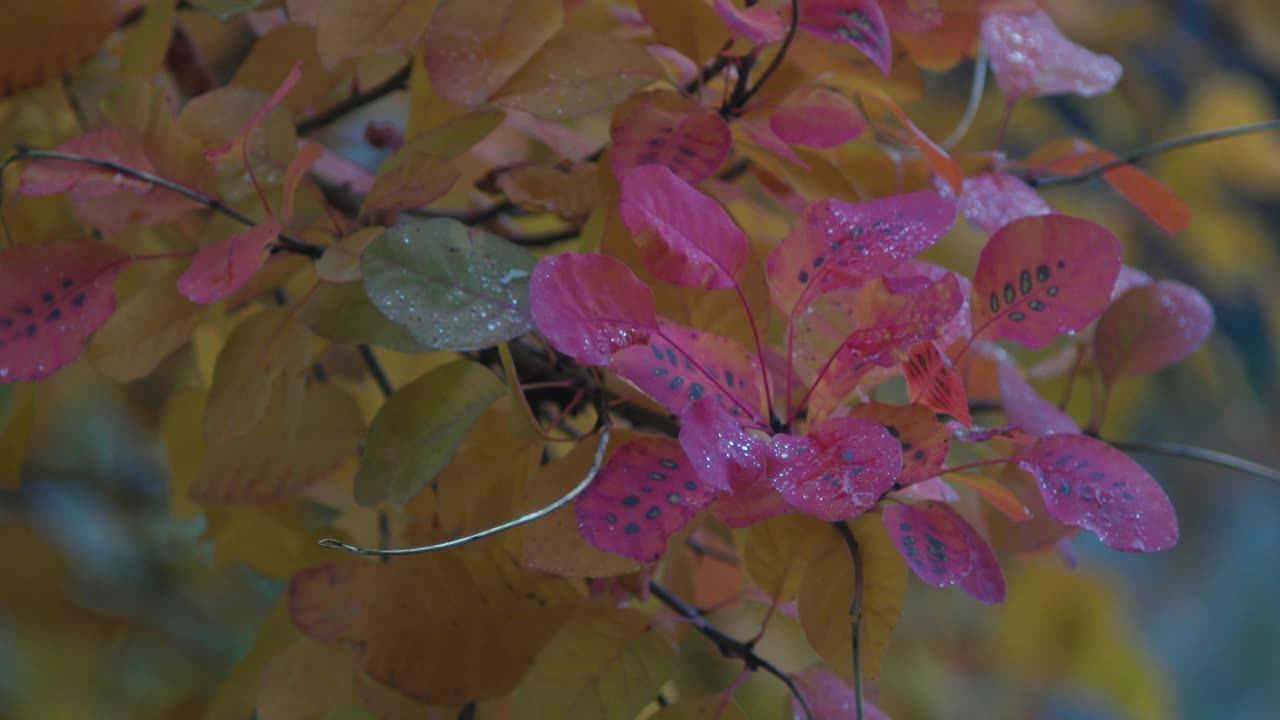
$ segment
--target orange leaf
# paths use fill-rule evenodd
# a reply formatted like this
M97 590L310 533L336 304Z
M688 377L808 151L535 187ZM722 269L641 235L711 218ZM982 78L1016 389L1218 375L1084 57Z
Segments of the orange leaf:
M468 107L480 105L515 74L561 26L563 13L561 0L441 0L427 28L423 44L423 58L434 90L442 97Z
M912 123L904 111L885 93L875 89L867 88L860 91L879 100L911 134L914 143L919 150L932 171L948 182L953 192L958 195L962 192L963 172L950 156Z

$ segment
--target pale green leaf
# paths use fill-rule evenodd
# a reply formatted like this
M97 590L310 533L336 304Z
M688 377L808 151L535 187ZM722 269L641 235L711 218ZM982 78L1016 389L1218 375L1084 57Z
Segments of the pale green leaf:
M300 313L301 321L319 336L333 342L352 345L369 344L404 353L419 353L431 350L420 344L402 327L381 314L373 305L365 291L363 284L357 281L343 284L321 283L310 296Z
M277 308L262 312L244 321L234 329L218 357L204 415L204 434L209 441L226 440L253 431L267 411L275 393L284 394L290 411L286 418L291 428L302 401L303 373L310 359L310 334L287 309Z
M95 334L89 346L89 357L98 370L115 382L129 382L146 376L162 361L186 343L204 316L205 307L189 301L178 292L172 278L162 278L131 295Z

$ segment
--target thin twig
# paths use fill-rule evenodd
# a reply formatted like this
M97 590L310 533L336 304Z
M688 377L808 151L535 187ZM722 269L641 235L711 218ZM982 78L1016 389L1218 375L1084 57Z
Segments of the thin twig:
M769 64L758 78L755 84L739 96L735 93L733 105L735 109L740 109L761 89L770 77L780 66L797 31L800 12L800 0L791 0L791 17L788 29L781 46Z
M699 632L714 642L722 654L727 657L736 657L743 660L749 670L763 669L783 682L800 704L807 720L814 720L815 716L802 691L791 677L767 660L756 653L753 644L741 641L728 635L707 620L698 611L655 580L649 579L648 586L650 593L670 609L690 621Z
M949 150L961 141L967 133L976 117L984 92L987 73L987 59L985 45L979 41L977 53L974 63L971 91L965 111L961 119L952 132L940 145L944 150Z
M856 720L863 720L863 693L861 672L860 631L860 620L864 587L864 575L862 561L857 540L845 522L832 523L849 548L854 571L854 595L850 609L852 664L855 696Z
M1274 482L1280 483L1280 470L1269 466L1210 449L1170 442L1113 440L1114 439L1102 439L1117 449L1125 452L1142 453L1193 460L1237 471Z
M386 80L368 89L354 94L342 101L299 122L296 126L296 132L300 135L309 133L324 127L340 119L347 114L373 103L395 91L406 88L411 72L411 66L406 64Z
M507 235L503 237L514 244L526 247L536 247L549 245L571 239L579 236L582 228L570 226L559 230L539 234L523 235Z
M365 548L348 544L333 538L324 538L318 542L322 547L342 549L362 555L379 556L396 556L428 553L460 546L507 531L545 517L571 502L593 482L603 464L610 433L610 428L606 423L601 430L596 451L591 466L583 480L567 494L549 505L505 523L455 539L431 545L407 548L389 549Z
M153 173L136 169L113 161L65 152L20 147L5 163L17 160L40 159L82 163L106 169L176 193L249 227L257 225L255 221L217 199ZM277 237L278 247L282 250L316 259L323 255L325 247L304 242L281 233Z
M711 558L732 566L738 566L739 562L737 557L730 553L707 545L695 540L691 537L685 538L685 545L691 549L698 556L703 556Z
M1160 153L1192 145L1214 141L1267 130L1280 129L1280 118L1252 124L1215 130L1182 137L1158 143L1118 156L1116 159L1071 175L1040 177L1029 175L1024 178L1027 183L1033 187L1049 187L1082 183L1102 175L1109 171L1122 166L1133 164Z
M384 397L389 397L393 392L394 388L385 370L372 347L366 344L358 345L358 350L367 369Z

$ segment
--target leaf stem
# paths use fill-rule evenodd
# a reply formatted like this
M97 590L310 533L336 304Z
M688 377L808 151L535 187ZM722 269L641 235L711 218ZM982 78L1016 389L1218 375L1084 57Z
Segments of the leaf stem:
M1168 140L1135 150L1120 156L1113 160L1077 173L1069 175L1042 177L1030 175L1023 178L1032 187L1050 187L1082 183L1095 178L1121 166L1133 164L1147 158L1167 151L1198 144L1264 131L1280 129L1280 118L1251 124L1219 129Z
M800 704L807 720L814 720L815 716L805 696L793 679L786 673L755 652L754 644L738 640L728 635L707 620L698 611L655 580L649 579L648 586L650 593L666 606L681 616L689 620L699 632L715 643L722 654L727 657L736 657L743 660L749 670L763 669L783 682Z
M854 571L854 595L850 609L850 619L852 634L851 646L853 675L855 696L856 720L863 720L863 694L860 651L860 620L864 590L864 573L858 544L856 539L845 521L832 523L849 549Z
M985 46L979 39L976 57L974 63L973 76L970 94L964 114L954 129L939 145L945 150L950 150L964 138L971 126L979 109L984 91L987 72L987 58Z
M306 134L322 128L340 119L347 114L373 103L397 90L405 88L411 73L411 64L406 64L387 79L366 90L358 92L328 108L300 121L296 126L296 133L300 135Z
M1243 473L1280 484L1280 470L1266 465L1248 460L1226 453L1205 448L1177 443L1153 441L1119 440L1100 438L1117 449L1129 453L1140 453L1194 460Z
M781 45L769 64L750 88L741 93L735 93L730 102L730 106L726 114L730 114L745 106L752 97L758 93L770 77L780 66L797 31L800 11L800 0L791 0L791 15L789 27Z
M385 370L372 347L366 344L358 345L358 350L364 363L370 374L375 381L384 398L390 396L393 392L394 388Z
M605 424L600 433L597 447L591 466L583 480L568 493L547 506L521 516L513 520L464 536L443 542L424 546L394 549L365 548L348 544L333 538L324 538L319 541L320 545L327 548L343 549L360 555L377 556L397 556L427 553L457 547L519 527L549 515L572 501L586 489L595 479L602 465L610 434L610 426Z

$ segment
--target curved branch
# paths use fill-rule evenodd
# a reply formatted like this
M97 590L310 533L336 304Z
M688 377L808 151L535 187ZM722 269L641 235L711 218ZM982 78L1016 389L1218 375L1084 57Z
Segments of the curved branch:
M368 89L354 94L342 101L299 122L296 126L296 133L300 135L309 133L322 128L340 119L347 114L373 103L395 91L406 87L411 73L411 65L406 64L389 78Z
M741 641L728 635L705 619L698 611L655 580L649 579L648 586L650 593L669 608L690 621L699 632L714 642L722 654L727 657L736 657L743 660L749 670L762 669L782 681L800 704L807 720L814 720L815 716L806 698L800 688L789 675L755 652L754 643Z
M854 595L850 610L852 663L855 695L856 720L863 720L863 693L861 672L860 643L859 635L862 600L864 589L864 577L863 566L857 541L845 521L832 523L849 549L854 570Z
M598 445L589 470L583 480L568 493L551 504L507 522L461 537L435 544L410 548L390 549L365 548L348 544L333 538L324 538L319 541L320 545L327 548L342 549L358 554L372 556L400 556L433 552L461 546L529 523L551 514L575 499L579 495L594 481L602 465L610 434L610 427L605 425L600 434Z
M791 0L791 15L789 27L780 48L769 64L761 74L753 86L739 94L735 92L728 107L723 114L728 115L745 106L752 97L759 92L770 77L781 65L797 31L800 11L800 0Z

